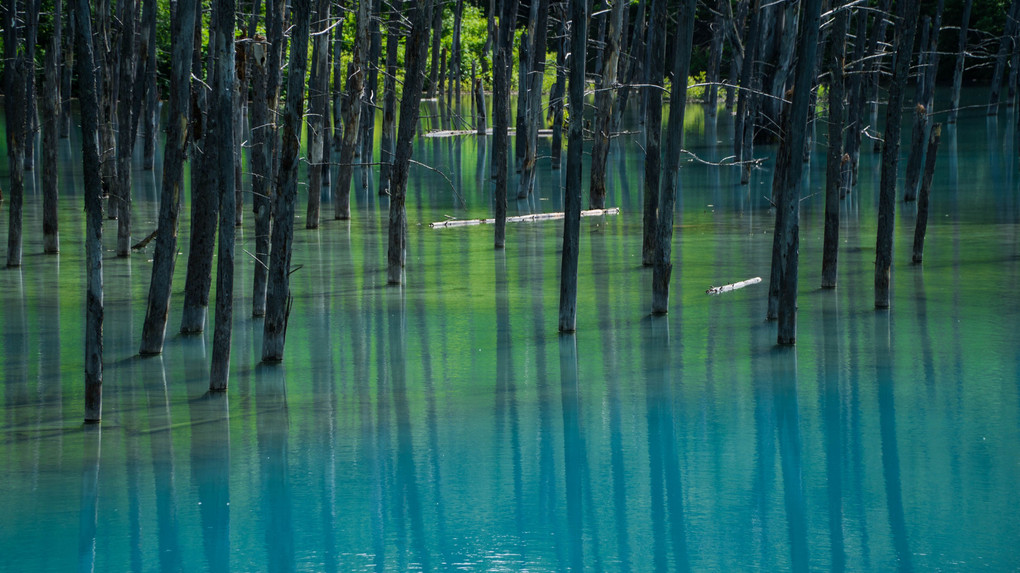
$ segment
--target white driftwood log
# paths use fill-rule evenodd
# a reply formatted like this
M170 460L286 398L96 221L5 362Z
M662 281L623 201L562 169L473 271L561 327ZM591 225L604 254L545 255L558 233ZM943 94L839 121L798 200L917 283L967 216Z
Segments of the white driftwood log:
M519 222L531 222L564 219L564 212L555 212L506 217L506 223ZM429 227L437 228L460 227L495 223L495 219L476 219L462 220L452 219L450 220L430 223ZM581 217L588 217L604 215L616 215L620 213L620 208L610 208L608 209L597 209L581 211Z
M715 295L739 289L755 284L761 283L762 279L759 277L755 277L750 279L722 286L714 286L706 290L706 294Z

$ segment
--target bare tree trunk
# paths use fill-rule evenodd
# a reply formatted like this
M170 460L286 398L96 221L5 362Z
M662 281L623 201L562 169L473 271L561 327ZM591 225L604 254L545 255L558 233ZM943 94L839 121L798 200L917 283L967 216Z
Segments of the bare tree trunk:
M131 161L133 148L132 117L132 99L135 62L134 37L137 6L135 0L120 0L123 2L120 38L120 67L119 72L120 100L117 105L118 124L117 143L117 184L114 196L118 203L117 257L126 257L130 255L131 239L132 185L132 168Z
M362 101L364 89L364 70L363 59L368 47L368 5L364 2L359 2L355 45L351 62L348 66L346 78L347 84L347 91L345 107L343 111L344 125L343 141L339 158L339 166L334 195L335 205L335 220L350 219L350 192L359 125L363 106Z
M232 328L235 249L235 168L234 164L235 142L234 131L236 127L232 111L236 109L234 93L236 84L234 32L235 26L235 0L216 0L209 47L217 62L215 74L212 79L212 89L210 133L211 139L210 151L215 162L212 167L218 170L217 185L220 202L220 211L216 281L216 301L213 345L210 372L210 392L226 392L229 379L230 347Z
M158 134L159 116L159 100L157 90L157 11L156 0L146 0L142 16L142 34L141 38L142 56L145 62L144 73L145 114L143 156L143 169L148 170L154 169Z
M433 11L431 17L431 31L432 35L431 56L430 70L428 80L428 98L436 98L438 94L437 90L440 79L439 70L441 45L442 25L442 5L437 6L433 6Z
M400 33L400 15L398 10L390 7L388 17L386 71L384 78L384 99L383 120L381 129L379 195L389 195L389 179L394 153L396 130L396 83L397 63Z
M71 123L71 101L72 73L74 65L75 51L74 47L75 35L75 11L72 1L67 12L67 31L61 34L63 43L61 53L62 59L60 73L60 95L62 93L59 125L60 124L60 138L70 138Z
M783 138L777 164L774 186L778 191L772 265L779 264L778 299L778 327L777 344L792 345L796 340L796 324L799 253L799 221L803 163L801 159L815 74L821 0L804 0L802 4L800 35L797 45L797 61L792 98L786 123L783 127ZM773 290L770 284L770 305Z
M582 178L583 142L582 122L584 102L587 32L589 12L587 0L571 0L570 8L571 24L571 58L569 74L569 100L571 121L568 130L567 167L565 175L563 245L561 264L561 277L559 307L559 332L572 332L576 331L576 318Z
M973 0L965 0L963 11L959 28L958 47L957 56L954 68L953 83L951 95L951 101L947 123L951 124L955 124L957 120L961 89L962 89L963 74L965 66L968 32Z
M606 189L606 170L612 127L612 111L614 103L614 87L616 83L622 30L623 2L617 0L613 5L603 41L605 46L602 52L603 67L598 89L595 96L595 129L591 163L589 197L591 209L601 209L605 207ZM683 81L684 91L686 91L686 75ZM674 77L674 83L678 80Z
M888 308L890 304L890 287L895 206L895 190L901 127L901 112L903 104L903 87L906 83L913 51L913 47L919 8L917 0L901 0L897 4L897 20L895 48L896 56L889 93L880 178L878 228L876 244L875 291L875 308Z
M299 157L304 101L304 86L307 67L307 50L299 48L308 45L310 16L310 0L291 0L291 47L288 69L287 101L285 106L279 177L279 191L275 198L275 206L269 269L266 316L264 322L262 362L282 362L291 296L289 287L290 265L292 251L294 210L296 201Z
M863 59L866 53L866 39L868 16L868 11L858 8L857 12L854 41L854 51L852 59L852 71L848 91L847 128L846 132L845 153L849 158L850 163L844 192L849 192L852 187L856 185L861 144L864 124L863 117L865 106L865 71L869 68Z
M85 248L86 252L86 284L85 365L85 422L101 421L102 407L103 356L103 321L104 315L102 257L102 178L98 143L100 112L96 85L89 0L76 0L74 5L76 22L75 44L82 128L82 143L86 224Z
M568 0L560 0L555 6L556 19L559 23L557 43L556 81L551 90L549 101L549 113L552 119L551 169L559 169L561 165L564 100L567 74L566 61L569 38L568 30L566 21Z
M379 62L381 54L381 32L380 27L381 13L380 0L371 0L371 16L369 20L367 59L364 65L367 70L367 82L362 103L362 111L359 120L360 132L359 136L361 163L366 166L374 164L375 117L377 105ZM363 191L368 191L370 167L359 169L362 176L361 187Z
M28 101L27 77L31 72L31 66L24 55L17 29L17 0L7 0L6 5L4 27L4 50L6 59L4 69L4 83L7 148L10 177L9 193L10 197L8 237L7 267L20 267L22 260L22 215L24 196L24 177L27 131L27 119Z
M998 111L998 107L1002 82L1005 71L1007 56L1012 52L1016 34L1017 20L1020 16L1020 0L1012 0L1004 26L1003 33L1000 40L991 85L987 115L995 115Z
M522 36L518 48L518 93L515 123L516 134L514 139L515 147L515 171L520 173L525 152L527 133L526 119L527 115L527 94L532 51L531 47L533 34L527 29Z
M941 131L941 123L936 123L933 127L928 143L925 171L922 180L917 209L917 217L913 245L912 261L917 264L923 261L923 249L928 218L930 189L935 166L937 149L940 141Z
M655 232L657 225L657 209L659 205L660 166L661 158L660 144L661 138L662 98L662 86L664 71L665 17L664 0L651 0L651 5L646 60L647 65L645 127L645 154L642 264L649 267L654 263L655 243Z
M433 0L418 0L409 15L412 27L405 48L405 81L401 99L400 118L394 163L391 174L387 263L387 279L389 284L400 284L405 260L407 225L405 208L406 188L413 149L412 143L419 117L421 95L424 82L424 71L427 52L428 25L433 9Z
M93 40L98 74L96 79L100 105L100 150L103 174L103 197L109 197L112 189L116 184L116 175L115 102L116 81L114 68L115 56L113 52L114 46L111 36L110 25L110 0L97 0L96 30ZM107 203L107 216L112 219L116 218L119 201L114 197Z
M944 0L939 0L930 34L923 34L920 46L918 73L915 96L916 102L914 120L912 128L912 142L907 164L904 195L904 201L910 202L916 200L918 187L921 179L924 162L925 145L928 138L934 106L935 77L938 65L938 47L939 31ZM928 17L924 16L922 27L927 31Z
M315 11L312 17L313 27L313 47L308 86L309 113L308 118L307 145L309 160L308 176L309 180L306 216L306 229L315 229L319 227L323 166L328 166L328 146L326 139L328 104L328 61L329 35L326 31L330 24L330 0L317 0Z
M177 255L177 241L183 184L183 166L188 136L190 92L190 57L194 48L194 35L188 32L193 29L196 13L196 0L178 0L171 37L172 54L170 86L169 117L164 155L159 218L145 320L143 325L140 355L161 354L164 342L172 289L172 281Z
M35 166L36 134L39 130L39 122L37 104L38 99L35 66L37 47L38 26L41 9L40 10L41 0L27 0L28 7L24 16L25 26L25 59L29 64L29 68L26 72L24 78L27 83L26 87L27 93L25 150L24 167L25 171L33 171Z
M43 191L43 245L44 253L55 254L59 252L58 216L57 210L58 198L58 160L57 153L59 134L60 100L58 65L61 57L60 2L56 2L54 17L54 32L50 47L47 51L45 62L45 78L43 86L43 151L43 171L42 175Z
M715 13L713 20L712 29L713 33L710 45L708 66L706 72L706 79L709 85L707 91L706 101L709 120L712 121L716 119L718 110L718 83L720 79L720 70L723 48L723 41L725 37L724 29L726 25L724 17L729 8L727 0L716 0Z
M494 197L496 222L494 244L498 250L505 246L505 230L508 189L508 167L509 139L508 134L510 114L509 105L509 90L512 42L517 10L519 5L518 0L504 0L496 44L496 52L493 67L493 146L492 165L495 181Z
M828 150L827 155L823 250L821 287L826 288L835 288L837 283L837 259L838 251L841 187L843 179L842 170L847 164L843 158L843 129L845 124L844 79L844 63L846 55L846 40L850 15L850 8L843 6L834 16L834 26L829 39L827 55L824 64L829 72L828 116Z
M652 285L652 314L664 314L668 312L669 286L672 271L671 252L675 203L680 187L679 167L681 150L683 146L683 134L687 94L687 78L689 74L697 0L684 0L680 7L675 44L675 56L665 157L665 168L660 188Z
M736 113L734 123L734 155L737 161L751 162L752 157L746 152L752 142L745 142L748 133L753 134L753 126L755 121L754 104L756 97L754 90L757 74L756 64L758 48L760 41L760 0L751 0L753 4L750 8L748 29L744 41L744 49L740 80L740 89L737 99ZM749 179L747 173L750 169L750 162L742 170L742 183L746 183ZM750 130L746 127L750 122Z
M525 199L533 192L535 177L535 167L537 160L537 132L542 119L541 106L546 53L549 6L549 0L537 0L537 17L531 53L532 61L529 67L531 71L527 83L527 93L518 95L527 99L524 122L525 132L517 134L518 139L524 138L524 155L522 159L519 183L518 199Z

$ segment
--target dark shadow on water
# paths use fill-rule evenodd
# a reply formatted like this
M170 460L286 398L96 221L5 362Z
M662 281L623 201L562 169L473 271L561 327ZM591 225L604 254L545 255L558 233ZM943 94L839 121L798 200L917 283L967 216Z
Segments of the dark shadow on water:
M179 535L178 506L176 492L176 474L174 448L171 429L172 425L171 404L167 383L166 371L163 357L160 355L154 358L158 364L159 376L157 381L146 385L147 413L150 431L149 436L152 460L152 468L154 480L160 571L166 573L184 570Z
M775 347L771 353L774 400L783 482L784 501L790 550L790 570L795 571L809 571L809 557L807 507L803 477L804 466L800 426L800 414L798 400L797 360L796 347L789 348Z
M260 363L255 370L256 436L260 462L261 504L265 517L265 536L268 570L274 572L294 571L296 567L293 533L292 493L288 475L289 459L288 455L289 419L287 404L286 371L283 364L270 365Z
M830 551L831 557L830 571L842 571L846 570L846 553L844 537L843 502L844 493L843 476L843 447L841 422L842 416L840 367L842 363L842 347L840 339L840 329L838 293L832 289L822 294L821 331L821 341L823 351L819 365L819 379L820 409L822 413L823 440L825 456L825 472L827 487L827 507Z
M203 535L203 546L207 567L212 571L230 571L230 451L229 406L227 393L208 393L188 401L191 423L191 460L192 482L198 494Z
M572 571L585 571L584 521L583 516L584 471L587 464L584 440L580 419L580 398L578 389L577 352L575 334L560 334L559 343L559 351L561 382L561 395L563 430L564 472L564 488L566 503L568 569Z

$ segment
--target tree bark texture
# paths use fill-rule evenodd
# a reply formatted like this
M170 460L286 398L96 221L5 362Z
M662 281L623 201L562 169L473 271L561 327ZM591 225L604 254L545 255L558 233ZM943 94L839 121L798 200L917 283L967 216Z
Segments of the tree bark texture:
M433 8L433 0L418 1L410 14L412 28L405 47L405 79L400 108L400 119L397 136L394 163L391 174L387 262L387 280L389 284L400 284L406 248L407 220L405 208L406 190L413 147L413 140L419 119L421 95L424 84L424 74L428 45L428 23L431 19Z
M875 308L888 308L890 304L890 288L895 210L895 191L901 128L901 111L903 104L903 87L906 83L913 51L913 47L919 8L917 0L901 0L897 5L897 22L893 74L890 86L885 129L880 178L878 228L876 241Z
M194 35L190 33L196 17L196 0L178 0L173 22L169 111L164 155L159 217L145 319L143 324L140 354L145 355L162 353L171 297L173 276L177 257L179 218L182 199L183 169L189 132L190 90L190 58L194 45Z
M923 259L923 250L929 212L929 204L930 192L935 166L937 149L940 141L941 131L941 124L936 123L933 127L928 143L925 169L918 198L917 214L913 244L912 261L916 263L921 263Z
M569 37L566 20L567 11L566 6L570 0L562 0L555 5L556 20L559 24L557 39L556 81L551 90L549 101L549 113L552 118L551 169L557 169L561 168L564 100L565 93L567 72L566 65Z
M508 188L509 121L510 117L509 90L511 54L515 16L519 4L518 0L504 0L496 44L496 51L493 68L493 144L492 167L494 178L494 206L496 222L494 243L497 250L505 246L505 237Z
M197 88L197 103L191 118L193 126L200 125L200 129L192 128L191 191L192 195L190 240L187 269L185 280L185 294L180 332L186 334L202 332L205 326L212 276L212 265L219 212L219 199L216 189L217 170L211 163L211 141L205 108L209 90L200 84ZM210 76L215 73L215 62L209 69ZM200 18L196 18L196 25L200 22Z
M19 267L22 262L22 215L24 196L24 177L25 161L28 133L27 117L28 104L27 77L31 72L31 68L23 52L20 48L21 40L17 31L17 0L7 0L4 23L4 40L5 56L4 77L6 136L10 177L9 194L9 219L6 267Z
M669 285L672 271L671 248L673 233L674 209L680 186L680 156L683 145L683 133L687 94L687 79L690 69L695 14L697 6L696 0L684 0L680 7L675 45L673 76L665 156L665 166L660 190L652 284L652 314L663 314L668 313Z
M577 287L582 179L583 139L582 123L584 100L587 31L589 10L587 0L571 0L570 10L571 24L571 57L569 73L569 101L571 121L568 130L567 166L565 175L563 245L561 264L559 311L559 332L574 332L576 328Z
M1000 39L991 85L987 114L992 115L997 114L1002 82L1006 69L1006 59L1012 51L1018 23L1017 19L1020 18L1020 0L1012 0L1008 15L1005 21L1002 35Z
M142 49L142 57L145 61L144 74L145 114L143 156L143 169L148 170L153 170L157 145L159 118L159 99L157 91L157 0L145 0L142 16L142 32L140 45Z
M651 0L650 20L648 30L649 37L646 56L647 72L646 89L644 188L642 262L645 266L650 266L654 263L655 243L655 234L657 217L661 154L662 83L664 74L665 28L665 17L664 0Z
M955 61L949 114L946 122L950 124L955 124L957 120L966 57L968 33L973 0L965 0L963 11L959 28L958 45L957 56Z
M279 362L283 360L287 322L291 297L289 284L293 237L294 213L296 200L300 144L304 103L304 86L307 67L307 50L292 49L289 55L287 97L285 108L280 160L279 187L275 200L274 220L272 230L266 315L264 321L262 360L266 362ZM291 46L306 46L309 38L310 10L310 0L291 0Z
M361 116L359 120L360 132L359 139L361 164L367 166L374 162L374 147L375 115L378 86L379 64L381 53L381 32L380 28L381 10L379 0L370 0L371 4L369 8L370 12L368 36L367 57L363 65L366 71L367 77L364 93ZM367 192L369 185L369 178L370 168L359 169L361 176L361 189Z
M524 154L521 165L521 174L519 185L518 199L526 199L533 191L535 179L535 168L537 160L537 133L542 119L541 106L546 53L549 6L549 0L536 0L538 8L531 53L532 59L530 66L531 73L528 78L526 94L518 95L527 99L525 126L525 132L516 134L518 138L525 138Z
M364 89L364 70L363 59L368 45L368 20L369 16L366 3L361 2L358 9L356 38L351 62L348 66L346 78L347 85L346 104L342 112L344 127L343 140L339 157L339 164L334 195L335 205L335 220L350 219L350 192L359 127L362 109L362 100Z
M58 153L60 102L58 60L60 56L59 37L55 35L51 46L46 55L42 107L43 147L42 151L43 169L42 175L43 193L43 253L54 254L59 252L58 214L57 210L58 200Z
M386 72L384 77L383 118L381 129L379 191L379 195L389 195L390 173L393 160L396 134L396 112L397 108L396 91L396 81L397 63L400 33L400 15L398 10L391 8L389 12L388 21L386 65Z
M834 16L834 23L824 64L829 73L828 114L828 146L826 160L826 177L822 274L821 287L826 288L834 288L837 283L837 263L839 236L840 202L843 178L842 170L846 164L843 158L843 130L845 123L845 111L844 90L845 84L844 65L846 54L846 45L850 12L849 8L842 8Z
M76 21L75 43L82 130L82 144L86 222L85 250L86 254L86 311L85 336L85 422L101 421L102 407L103 355L103 322L104 314L103 291L102 238L103 215L102 210L102 180L99 150L99 128L100 112L96 82L89 0L75 0L74 8Z
M916 86L916 100L911 147L907 165L904 195L904 200L908 202L915 201L924 163L925 146L929 135L934 106L935 79L938 66L938 46L944 0L938 0L936 11L930 30L930 38L923 37L920 46L919 65Z
M328 170L328 146L326 139L329 92L328 65L329 35L326 31L329 25L329 0L317 0L315 13L311 19L315 23L312 37L313 47L308 86L309 109L307 130L309 164L308 173L308 195L305 225L307 229L315 229L319 227L320 218L321 192L324 165Z
M605 207L606 193L606 171L612 128L612 110L614 102L614 86L616 82L620 50L620 42L622 30L623 2L618 0L613 5L603 41L605 46L603 50L603 67L595 98L595 129L591 164L589 193L590 203L589 208L601 209ZM682 85L686 91L686 76Z
M119 76L119 94L121 99L117 104L117 121L119 128L117 134L117 183L111 199L118 202L117 256L124 257L130 256L131 238L132 187L132 168L131 161L133 148L132 117L132 101L135 60L134 39L136 4L135 0L124 0L120 35Z

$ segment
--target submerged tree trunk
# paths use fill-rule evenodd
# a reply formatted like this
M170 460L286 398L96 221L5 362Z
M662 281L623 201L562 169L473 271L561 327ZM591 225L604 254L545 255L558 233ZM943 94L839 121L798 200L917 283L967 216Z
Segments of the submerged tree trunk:
M910 202L916 200L918 187L922 176L925 148L934 111L934 97L936 73L938 65L938 51L939 31L944 0L939 0L931 27L930 38L924 33L920 45L919 62L916 87L916 101L910 153L908 158L905 181L904 201ZM927 17L925 17L923 25L927 31Z
M566 64L569 36L566 20L567 16L565 6L570 0L561 0L556 5L556 20L559 24L557 39L556 81L551 90L549 101L549 113L552 118L551 169L557 169L561 168L564 100L567 73Z
M928 143L926 163L917 205L917 217L913 245L912 261L917 264L923 261L923 249L928 218L930 190L935 166L936 154L941 134L941 124L936 123L933 127Z
M786 118L773 187L778 190L772 262L774 268L778 264L779 272L772 271L772 282L778 280L778 284L770 284L770 308L774 296L778 298L778 327L777 344L792 345L796 340L797 296L799 257L799 223L803 164L802 157L815 71L821 0L804 0L801 13L802 19L801 32L797 47L797 61L792 98Z
M76 58L81 116L86 230L85 244L86 258L85 379L85 421L95 423L101 421L102 407L103 355L103 322L104 314L102 258L102 180L99 150L99 105L96 85L89 0L75 0L74 7L77 24L75 36Z
M294 214L296 200L300 144L304 103L304 86L307 67L307 50L291 48L288 69L287 101L284 112L279 177L279 189L275 199L275 207L270 258L266 316L264 322L262 356L264 362L282 362L291 297L289 287L290 265L292 251ZM309 38L310 11L309 0L291 0L291 46L306 46Z
M219 231L217 257L215 317L209 391L226 391L228 385L232 328L235 249L235 196L234 131L236 127L232 111L236 109L234 94L237 79L235 71L234 18L235 0L216 0L209 48L217 62L212 82L210 135L211 139L210 152L215 162L211 167L219 171L216 181L220 204Z
M378 88L379 62L381 54L381 32L380 28L381 10L379 0L370 0L371 4L369 8L370 12L368 36L367 55L364 67L367 71L367 81L362 102L362 111L359 119L360 133L359 138L361 162L363 166L368 166L374 163L375 114ZM369 186L370 167L366 167L359 170L362 176L361 185L362 190L367 191Z
M849 8L843 7L834 16L834 26L829 39L827 55L824 63L829 72L828 115L828 148L826 162L826 179L822 270L821 287L826 288L834 288L837 283L837 262L839 235L840 203L842 180L842 169L846 164L843 158L843 130L845 123L844 84L844 64L846 53L846 40L850 15Z
M399 11L391 7L389 11L387 39L386 72L384 78L384 95L383 120L381 128L379 195L387 195L389 191L389 176L393 159L396 133L396 81L397 63L400 33L400 16Z
M547 44L547 36L549 5L549 0L538 0L537 18L531 53L532 61L529 68L531 73L528 78L526 94L519 94L519 98L526 97L527 101L524 133L517 133L518 138L525 138L524 154L521 164L521 174L519 185L518 199L526 199L533 191L535 179L535 168L537 160L537 133L542 119L541 106Z
M651 4L646 61L647 65L645 127L644 202L642 263L646 266L650 266L654 263L655 243L655 233L657 225L657 210L659 203L660 168L661 154L660 150L662 106L662 88L664 64L665 36L664 0L651 0Z
M28 95L26 78L32 69L20 46L21 41L17 32L17 0L7 0L4 24L4 49L7 60L4 67L4 79L6 130L10 185L7 267L20 267L22 260L22 213L24 197L24 172L26 151Z
M574 332L576 328L577 287L582 179L583 141L582 123L584 100L588 14L587 0L571 0L570 8L571 26L571 57L569 73L569 101L571 121L568 130L567 167L565 175L563 245L561 264L559 311L559 332Z
M172 289L172 282L177 254L177 240L183 183L183 168L189 131L190 69L190 57L193 49L194 35L188 32L193 29L196 13L196 0L179 0L172 24L171 45L172 54L170 86L169 115L164 155L159 217L145 320L143 324L140 355L161 354L164 342Z
M368 37L368 10L365 2L359 2L356 38L351 62L348 66L346 78L347 86L345 106L343 110L344 134L339 159L339 165L334 196L335 204L335 219L350 219L350 191L357 140L362 109L362 100L364 88L364 73L363 58L367 49Z
M142 34L141 38L142 56L145 62L144 73L145 114L143 156L143 168L147 170L154 170L158 134L159 118L159 98L157 92L157 11L156 0L146 0L142 16Z
M497 250L505 246L505 230L508 189L508 167L509 139L508 134L510 114L509 103L509 88L513 32L519 0L505 0L496 43L496 52L493 67L493 137L492 170L494 174L494 206L496 222L494 243Z
M1012 52L1018 24L1017 20L1020 16L1020 0L1012 0L1009 12L1005 22L1002 35L1000 39L991 85L987 115L995 115L998 111L998 107L1003 79L1006 69L1006 58Z
M614 87L616 83L620 49L620 42L622 30L623 2L618 0L613 5L603 41L606 47L602 50L603 67L598 90L595 96L595 129L591 164L589 193L590 201L590 208L600 209L605 207L606 189L606 170L612 127L612 115L614 100ZM686 89L686 80L682 84Z
M895 189L901 128L900 118L903 101L903 87L906 83L911 60L919 8L917 0L901 0L897 4L897 22L895 47L896 53L889 93L881 168L879 195L878 229L876 243L875 287L875 308L888 308L890 304L890 287L895 209Z
M713 19L712 30L712 37L709 52L709 58L706 73L706 80L708 84L706 94L707 112L710 120L716 120L718 109L718 93L721 62L723 54L723 41L725 37L724 29L727 24L724 17L729 8L727 0L716 0L716 5L714 9L716 13Z
M57 208L58 200L58 157L57 151L59 135L60 98L58 70L58 63L60 56L60 44L59 33L55 33L50 48L47 52L45 63L45 78L43 86L42 112L43 116L43 171L42 175L43 191L43 253L54 254L59 252L58 216ZM59 22L59 10L54 20Z
M957 120L959 104L966 58L967 40L969 24L973 0L965 0L963 11L959 28L958 46L957 57L955 62L952 87L950 108L947 123L951 124L955 124Z
M312 59L308 84L309 113L307 119L308 127L307 136L308 162L308 196L305 225L307 229L319 228L322 181L324 166L328 169L328 145L326 141L329 87L328 64L329 36L327 29L329 25L329 0L317 0L315 14L312 19L314 25Z
M683 146L683 133L687 94L687 83L685 79L689 76L695 15L697 4L696 0L684 0L679 12L675 48L675 56L665 156L665 167L660 190L652 284L652 314L663 314L668 313L669 287L672 272L671 247L673 235L674 208L680 185L679 167L681 150Z
M401 284L406 247L407 222L405 208L406 188L413 149L412 142L419 118L421 94L424 83L424 73L427 54L428 25L433 9L433 0L419 0L409 14L412 28L407 40L405 51L405 79L400 110L400 120L397 137L394 163L391 174L387 262L387 280L389 284Z
M118 126L117 141L117 182L114 198L118 203L117 257L126 257L130 255L131 241L132 181L132 170L131 161L133 148L132 117L132 99L135 62L134 39L136 4L134 0L120 0L123 2L120 38L119 101L117 105Z

